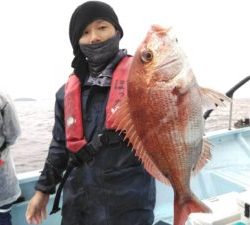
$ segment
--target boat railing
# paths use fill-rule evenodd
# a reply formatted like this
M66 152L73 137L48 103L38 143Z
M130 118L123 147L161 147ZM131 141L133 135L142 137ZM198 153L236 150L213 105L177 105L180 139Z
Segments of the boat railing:
M236 91L246 83L250 80L250 76L247 76L235 85L228 91L224 94L227 96L232 99L232 101L230 103L229 120L229 125L228 130L231 130L232 126L232 118L233 106L233 96ZM207 119L210 115L213 110L212 108L211 110L207 110L204 114L204 119Z

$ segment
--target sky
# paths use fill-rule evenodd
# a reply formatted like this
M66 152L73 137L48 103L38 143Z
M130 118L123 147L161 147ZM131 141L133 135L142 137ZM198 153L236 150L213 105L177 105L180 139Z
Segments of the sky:
M179 43L186 54L200 86L212 88L224 93L242 79L250 74L250 25L249 0L144 0L104 0L113 7L117 14L124 31L124 35L119 47L128 49L129 54L133 54L143 39L152 24L158 24L164 26L171 26L177 35ZM7 92L13 98L28 97L40 99L54 98L56 92L67 79L72 70L70 65L73 58L68 32L69 20L75 8L85 1L72 0L9 0L0 2L0 90ZM249 97L249 84L238 92L236 96Z

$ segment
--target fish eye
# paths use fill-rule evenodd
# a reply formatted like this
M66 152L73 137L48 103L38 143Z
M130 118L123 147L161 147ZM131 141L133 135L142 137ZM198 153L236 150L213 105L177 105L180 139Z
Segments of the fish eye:
M142 52L141 59L143 63L147 63L151 61L153 58L153 52L150 50L145 50Z

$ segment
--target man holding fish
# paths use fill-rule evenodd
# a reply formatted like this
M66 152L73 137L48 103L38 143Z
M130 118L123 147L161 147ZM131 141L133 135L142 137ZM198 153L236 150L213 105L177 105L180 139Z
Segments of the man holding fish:
M74 70L67 83L57 92L55 110L55 123L53 131L53 137L45 165L36 187L36 192L29 204L26 214L27 222L39 225L46 216L46 207L50 194L54 193L56 185L60 182L65 183L63 196L62 225L101 225L105 224L116 225L152 225L154 220L153 212L155 203L155 187L154 178L172 186L175 194L174 203L174 225L184 225L190 212L210 212L209 208L202 203L192 192L189 185L191 173L200 170L210 157L210 145L207 140L203 140L204 125L203 120L203 106L218 104L223 100L227 100L225 96L210 89L199 87L192 71L184 54L179 47L170 30L157 25L152 26L146 37L137 50L134 57L129 56L126 51L119 49L119 42L123 35L123 31L112 8L105 3L97 1L89 1L79 6L73 14L70 23L70 38L75 57L72 63ZM62 178L62 174L65 170L67 175ZM55 206L53 212L59 209Z
M155 181L145 170L140 160L135 156L131 146L125 141L123 136L111 128L112 123L109 119L113 105L121 99L126 93L126 84L125 80L132 57L128 56L126 50L119 48L119 42L123 35L123 30L113 9L104 2L90 1L78 6L71 18L69 34L74 53L74 58L72 64L74 70L67 83L56 93L55 116L55 122L53 130L53 137L43 171L35 188L36 192L28 206L26 214L27 223L39 225L46 216L46 207L50 194L54 194L56 186L62 179L62 175L68 164L75 165L69 174L63 189L62 225L101 225L105 224L120 225L151 225L154 220L153 210L155 205Z

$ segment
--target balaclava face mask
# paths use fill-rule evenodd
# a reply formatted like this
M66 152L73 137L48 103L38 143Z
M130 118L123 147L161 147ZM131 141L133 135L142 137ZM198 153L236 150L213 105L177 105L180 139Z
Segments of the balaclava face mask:
M123 35L123 31L121 26L120 26L118 18L112 7L105 3L100 1L88 1L77 7L73 14L70 21L69 32L70 40L73 48L74 58L72 62L72 67L74 68L74 72L78 75L85 75L88 71L87 62L83 53L82 52L78 43L80 38L82 35L83 31L89 24L95 20L99 19L103 19L113 24L116 29L120 35L120 40ZM80 77L82 81L82 77L80 76Z
M102 72L102 71L106 66L111 59L116 55L119 50L120 33L115 33L117 34L107 40L106 41L94 44L79 44L81 51L85 57L86 61L88 62L90 75L95 77Z

